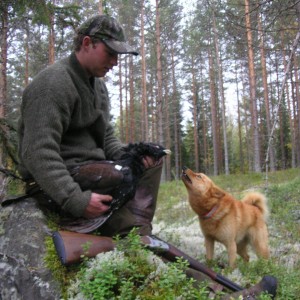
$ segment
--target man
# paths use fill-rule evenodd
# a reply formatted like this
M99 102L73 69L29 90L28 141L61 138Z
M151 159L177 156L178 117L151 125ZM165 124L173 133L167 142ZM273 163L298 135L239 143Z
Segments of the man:
M75 220L80 220L79 226L65 226L80 232L87 232L95 230L102 222L95 222L109 210L112 199L111 195L94 193L89 190L83 191L70 174L69 169L92 161L115 160L121 157L123 144L115 136L110 121L110 106L107 88L102 78L114 67L118 65L118 54L129 54L138 55L137 51L127 44L123 30L119 23L114 18L104 15L98 15L87 20L77 30L74 42L74 50L69 57L58 62L39 73L24 91L19 124L19 141L20 173L27 182L28 189L38 186L44 192L36 197L42 206L58 212L67 219L66 225ZM140 234L151 234L151 222L153 217L162 167L162 161L156 161L153 157L147 156L143 160L146 170L139 182L135 197L108 219L101 228L101 233L105 235L125 234L134 226L140 227Z

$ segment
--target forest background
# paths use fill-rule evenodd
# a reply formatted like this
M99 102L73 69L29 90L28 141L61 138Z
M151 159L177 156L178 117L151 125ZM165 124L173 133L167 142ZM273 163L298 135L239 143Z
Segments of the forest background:
M172 155L167 157L163 179L167 180L178 179L183 165L211 175L272 171L300 167L300 123L299 56L300 0L202 0L183 2L175 0L97 0L39 0L5 0L0 3L1 18L0 31L1 45L0 72L0 166L13 169L17 163L16 152L16 127L23 90L38 72L71 53L74 29L87 18L98 13L106 13L117 18L124 27L128 41L140 51L140 56L120 55L118 67L105 78L109 90L116 133L123 142L150 141L160 143L172 150Z

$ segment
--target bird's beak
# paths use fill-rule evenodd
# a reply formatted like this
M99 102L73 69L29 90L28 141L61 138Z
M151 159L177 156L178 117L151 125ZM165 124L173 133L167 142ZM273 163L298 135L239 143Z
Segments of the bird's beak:
M172 153L171 150L167 149L163 150L163 151L166 155L170 155Z

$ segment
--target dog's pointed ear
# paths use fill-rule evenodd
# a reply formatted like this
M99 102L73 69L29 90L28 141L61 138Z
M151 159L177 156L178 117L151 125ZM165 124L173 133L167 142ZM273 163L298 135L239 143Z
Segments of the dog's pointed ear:
M212 197L219 199L223 197L225 194L225 192L215 186L211 188L211 193Z

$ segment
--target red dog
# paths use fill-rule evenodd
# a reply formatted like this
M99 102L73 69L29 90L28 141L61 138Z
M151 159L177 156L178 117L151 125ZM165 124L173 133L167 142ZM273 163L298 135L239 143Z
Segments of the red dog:
M267 227L265 222L268 215L268 209L264 195L257 193L248 193L241 202L237 200L232 196L218 187L203 173L196 173L185 167L182 172L182 179L187 189L189 198L189 202L192 208L199 217L200 225L205 238L206 254L208 261L213 258L215 241L222 243L227 248L230 267L234 267L237 254L239 254L245 261L249 261L249 256L247 252L247 246L250 244L258 256L264 258L269 258L268 235Z

